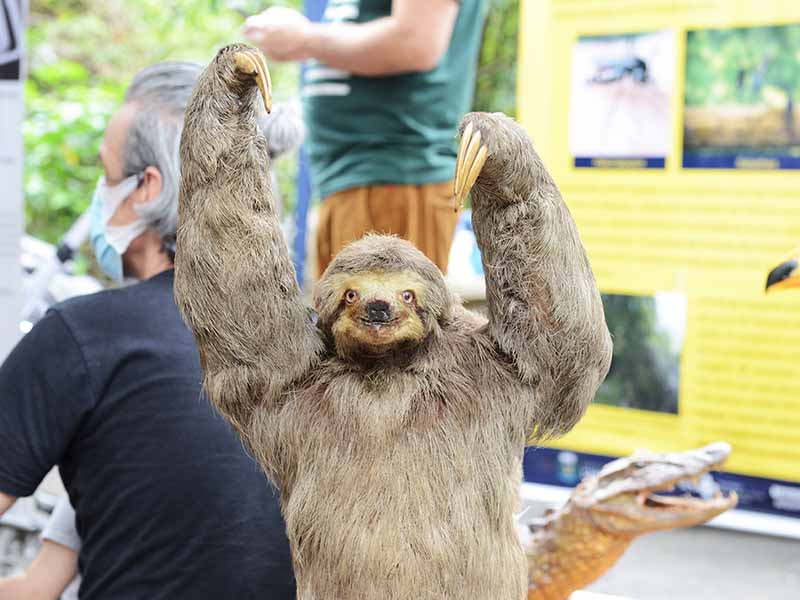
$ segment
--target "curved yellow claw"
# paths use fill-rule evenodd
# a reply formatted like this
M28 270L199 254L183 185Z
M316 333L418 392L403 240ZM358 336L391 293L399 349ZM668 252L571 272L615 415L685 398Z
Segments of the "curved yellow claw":
M236 68L240 73L254 77L262 96L266 110L269 114L272 108L271 81L269 71L263 56L257 49L252 49L245 51L239 51L235 53L233 57L235 62Z
M458 210L464 206L466 198L480 173L488 155L488 148L481 143L481 131L475 131L470 121L466 126L462 134L457 159L454 183L454 210Z

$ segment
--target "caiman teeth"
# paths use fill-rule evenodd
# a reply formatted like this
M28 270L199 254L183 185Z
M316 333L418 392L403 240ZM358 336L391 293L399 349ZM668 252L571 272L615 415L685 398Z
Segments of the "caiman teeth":
M698 509L711 508L711 505L725 503L734 506L738 499L736 493L732 491L726 495L719 490L716 490L712 498L699 498L690 494L685 494L681 496L663 496L656 494L644 494L643 499L641 492L637 498L637 503L642 505L653 504L658 504L660 508L669 509Z

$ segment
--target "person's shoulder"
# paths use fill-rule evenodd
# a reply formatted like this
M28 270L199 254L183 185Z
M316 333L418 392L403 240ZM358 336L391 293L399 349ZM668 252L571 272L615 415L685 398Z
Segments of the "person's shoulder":
M138 287L142 283L138 283L130 286L106 289L94 293L73 297L53 305L49 310L58 314L63 318L71 320L82 316L96 314L98 310L102 310L112 303L124 302L136 292L132 288Z
M143 309L148 302L154 300L153 296L161 294L172 297L172 272L168 271L146 280L122 287L106 289L101 291L68 299L51 307L50 311L57 313L69 326L82 328L93 323L102 323L106 326L124 313L129 316L139 310Z

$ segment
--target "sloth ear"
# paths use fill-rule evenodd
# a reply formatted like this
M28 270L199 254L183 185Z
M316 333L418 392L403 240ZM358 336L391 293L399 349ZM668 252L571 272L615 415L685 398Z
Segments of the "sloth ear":
M476 330L486 325L488 321L485 316L466 309L461 303L459 298L455 295L454 302L446 310L449 316L445 319L441 319L442 325L457 324L468 329Z
M313 307L318 320L323 322L323 324L329 320L335 312L339 304L339 299L334 298L334 294L335 284L332 276L323 274L323 276L317 283L314 289L313 296Z
M439 319L443 324L453 321L458 313L464 310L461 298L454 292L447 289L444 296L444 300L442 310Z

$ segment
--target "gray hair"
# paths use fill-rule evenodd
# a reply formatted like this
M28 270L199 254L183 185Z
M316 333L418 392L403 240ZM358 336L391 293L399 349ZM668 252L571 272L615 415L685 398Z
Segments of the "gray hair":
M141 173L147 166L155 166L162 176L162 189L158 197L138 208L138 212L148 226L160 235L164 250L170 257L174 257L180 179L179 162L179 146L185 108L197 79L202 70L202 65L191 62L163 62L148 67L137 73L125 94L125 104L135 104L137 109L129 129L123 151L123 167L126 175Z
M298 148L303 142L305 134L305 127L301 108L298 100L292 100L288 102L275 104L271 113L265 114L260 119L258 125L267 142L269 158L274 160Z
M283 200L280 193L280 187L277 172L274 168L274 161L299 148L303 142L305 134L305 127L299 101L294 100L281 104L274 104L271 112L261 117L258 123L259 129L267 142L267 148L271 163L271 177L278 218L283 219Z

